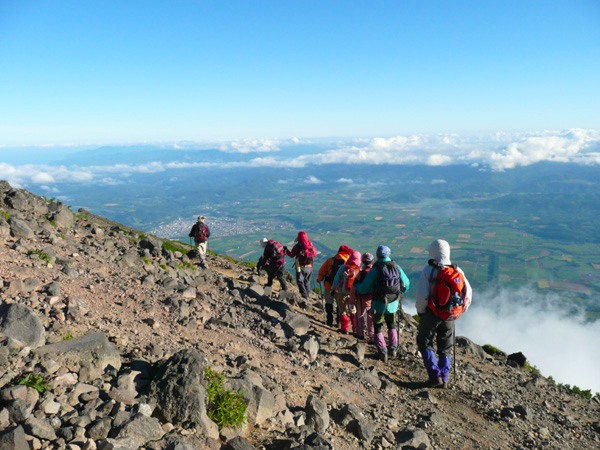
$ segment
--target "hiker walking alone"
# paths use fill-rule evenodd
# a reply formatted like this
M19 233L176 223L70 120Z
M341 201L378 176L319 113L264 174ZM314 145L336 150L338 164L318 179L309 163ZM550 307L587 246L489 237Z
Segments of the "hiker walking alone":
M446 240L437 239L430 244L428 251L431 258L423 269L416 295L416 308L420 318L417 333L417 346L422 356L424 365L430 379L426 382L426 386L447 388L451 364L451 352L454 344L455 320L468 309L472 298L472 289L462 270L450 262L450 246ZM434 344L434 338L437 345L437 359Z
M206 268L208 267L206 263L207 243L210 236L210 231L208 227L205 222L205 216L198 216L197 221L193 226L189 234L189 237L193 237L194 241L200 261L201 267Z
M356 332L354 321L356 309L355 305L350 302L350 296L355 279L360 272L361 256L360 252L354 251L344 265L340 266L332 284L332 293L337 303L338 309L340 328L340 332L344 334L348 334L348 328L352 322L353 332Z
M277 278L283 291L287 290L287 284L285 280L285 260L283 247L279 242L265 238L264 238L259 242L263 248L263 254L259 259L257 263L257 271L260 276L260 270L263 269L267 272L268 280L266 286L272 287L273 279Z
M285 254L289 257L295 257L296 279L298 288L300 293L303 298L308 299L311 288L311 280L313 273L313 261L317 254L316 250L310 240L309 240L306 232L300 230L295 241L296 243L291 250L284 246Z
M374 343L374 336L373 315L371 306L372 300L372 296L370 293L366 294L358 294L355 287L364 280L374 264L374 257L371 253L367 252L361 256L362 267L354 282L354 289L352 289L350 296L350 303L356 306L355 322L353 325L355 332L355 336L359 339L364 339L365 335L365 324L366 322L367 334L369 343Z
M389 353L392 358L396 357L398 349L398 332L396 328L396 316L402 296L409 288L410 282L403 270L391 258L391 251L388 246L380 245L376 251L377 260L363 281L354 285L358 294L372 293L372 303L375 339L375 343L381 358L385 364L388 358L388 350L382 330L384 321L388 329Z
M336 255L327 259L319 269L317 282L324 282L324 290L323 294L325 299L326 321L328 326L333 326L334 312L334 299L332 293L331 295L332 284L339 267L345 264L353 250L349 247L341 244Z

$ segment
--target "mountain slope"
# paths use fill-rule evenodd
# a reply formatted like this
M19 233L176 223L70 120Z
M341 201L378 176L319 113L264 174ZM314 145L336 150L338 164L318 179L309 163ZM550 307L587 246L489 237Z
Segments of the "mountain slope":
M0 443L27 441L31 448L174 448L252 448L245 445L267 448L600 448L599 403L564 392L542 376L508 364L505 356L491 357L465 338L458 339L457 368L448 390L424 389L420 383L426 376L415 350L415 325L410 317L405 317L399 358L385 365L376 359L374 348L325 326L319 298L304 302L295 293L265 292L251 269L218 255L209 257L210 269L198 270L186 254L190 247L164 241L83 211L74 214L63 204L51 202L0 182L0 273L2 277L0 323L0 425ZM228 386L244 389L248 405L246 427L216 431L215 425L207 419L183 420L170 416L156 389L179 359L194 359L197 349L214 369L226 375ZM60 353L51 356L52 345L79 344L85 338L102 340L97 331L109 337L103 348L117 349L111 364L66 361ZM51 389L41 397L15 387L27 374L40 372ZM40 320L40 336L30 337L36 321L22 318L8 328L7 305L20 305Z

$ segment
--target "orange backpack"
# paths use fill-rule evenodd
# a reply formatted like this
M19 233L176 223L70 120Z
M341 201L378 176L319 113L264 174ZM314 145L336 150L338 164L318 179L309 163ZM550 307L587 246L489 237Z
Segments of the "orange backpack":
M430 279L430 293L428 301L428 306L436 316L445 321L452 321L458 319L465 309L466 304L465 300L466 292L466 286L464 274L454 265L447 266L441 265L435 265L431 263L434 267L431 272Z

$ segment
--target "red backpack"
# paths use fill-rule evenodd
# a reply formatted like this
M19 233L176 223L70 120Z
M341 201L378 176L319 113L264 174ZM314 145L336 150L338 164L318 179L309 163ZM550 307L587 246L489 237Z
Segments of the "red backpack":
M454 265L447 266L443 265L436 265L432 264L434 267L431 272L430 279L430 293L428 301L428 306L436 316L445 321L452 321L457 319L465 310L465 306L466 286L464 274Z
M355 266L346 266L343 273L343 277L342 292L346 294L350 293L354 284L356 278L360 271L360 268Z
M301 251L307 259L313 259L317 256L317 252L314 246L310 241L309 245L304 247L302 251Z
M278 242L273 240L269 240L265 248L265 255L270 262L275 262L283 258L284 254L284 250L282 245Z

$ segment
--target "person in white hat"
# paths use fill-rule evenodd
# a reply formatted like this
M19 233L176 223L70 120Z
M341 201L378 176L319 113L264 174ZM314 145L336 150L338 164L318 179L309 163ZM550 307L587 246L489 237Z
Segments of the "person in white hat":
M198 216L197 221L193 226L189 234L189 237L193 237L196 246L199 259L203 268L207 268L206 260L207 246L207 242L210 236L210 231L208 227L205 222L205 216Z

